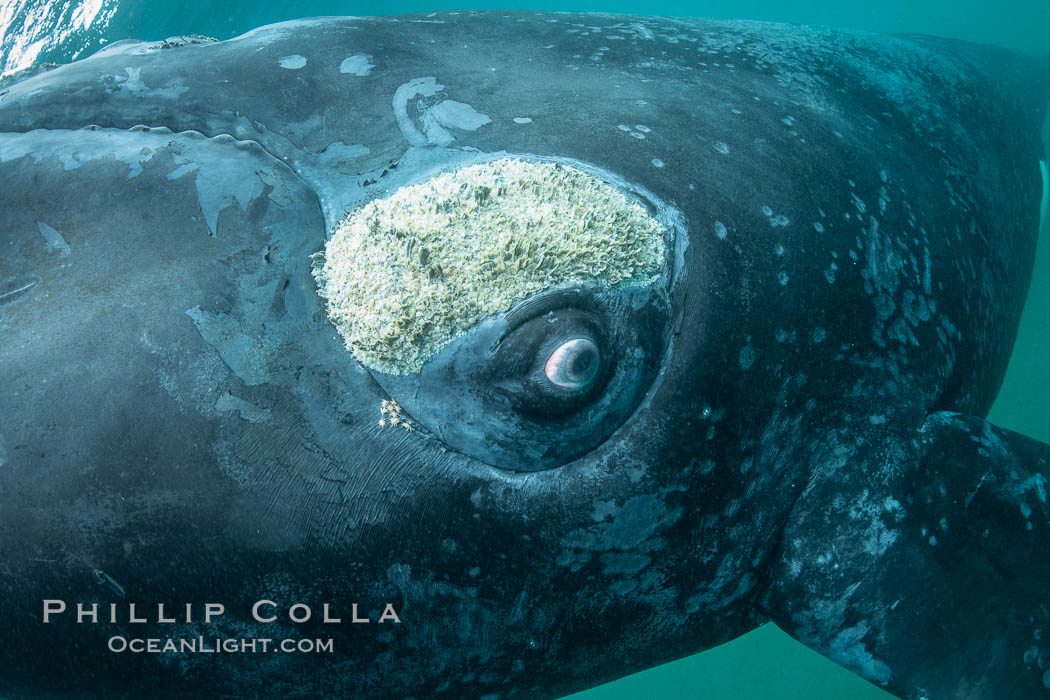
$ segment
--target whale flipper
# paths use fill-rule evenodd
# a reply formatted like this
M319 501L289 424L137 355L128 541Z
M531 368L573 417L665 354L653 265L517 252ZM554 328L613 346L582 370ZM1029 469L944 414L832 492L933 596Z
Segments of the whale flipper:
M969 416L943 412L931 414L912 442L916 458L905 463L876 463L850 473L856 487L851 498L825 499L828 488L843 489L837 473L812 485L796 506L766 603L774 620L794 637L891 692L908 699L979 697L1038 698L1050 692L1050 604L1045 583L1050 579L1050 510L1047 500L1050 446ZM818 527L828 531L817 541L805 535Z

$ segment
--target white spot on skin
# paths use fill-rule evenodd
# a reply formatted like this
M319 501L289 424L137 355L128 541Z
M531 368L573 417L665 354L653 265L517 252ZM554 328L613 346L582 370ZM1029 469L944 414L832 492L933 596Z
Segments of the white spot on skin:
M518 124L527 124L532 122L532 119L528 117L516 117L512 120Z
M715 221L714 225L714 229L715 235L721 240L726 240L728 233L726 226L720 221Z
M372 57L365 54L358 54L346 58L342 61L339 67L340 74L349 74L362 77L369 75L371 71L375 66L371 61Z
M653 158L651 161L652 165L658 168L663 168L665 163L661 160L657 158Z
M719 153L725 155L729 154L730 149L729 149L728 145L721 141L716 141L713 145L714 150Z
M648 127L644 125L638 124L639 125L635 125L635 129L641 132L646 133L650 133L651 129Z
M822 223L818 222L814 222L813 225L814 229L819 233L823 233L825 230L825 228Z
M307 58L296 54L283 57L278 61L281 68L292 70L302 69L307 63Z
M787 285L789 281L789 277L785 271L780 271L778 274L778 279L779 283L783 286Z

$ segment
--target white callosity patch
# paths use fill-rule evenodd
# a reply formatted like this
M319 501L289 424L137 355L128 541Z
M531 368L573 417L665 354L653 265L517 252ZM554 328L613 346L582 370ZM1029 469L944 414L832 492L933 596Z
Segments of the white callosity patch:
M372 56L364 54L357 54L346 58L341 63L339 67L340 73L353 75L361 77L367 76L375 66L372 62Z
M501 159L438 175L422 184L404 187L385 199L375 200L343 221L314 265L320 293L327 301L329 317L342 335L350 352L367 367L396 374L419 372L424 362L485 317L509 309L513 303L537 292L561 286L609 287L617 284L648 285L661 273L664 257L664 228L640 206L594 176L561 164Z
M306 66L307 60L304 56L296 54L283 57L278 61L281 68L292 70L300 69Z

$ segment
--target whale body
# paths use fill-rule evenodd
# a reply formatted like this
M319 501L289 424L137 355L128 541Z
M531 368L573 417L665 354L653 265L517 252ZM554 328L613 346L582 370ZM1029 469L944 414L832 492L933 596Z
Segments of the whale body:
M1050 62L958 41L760 23L592 14L475 11L392 17L310 19L271 25L227 41L118 42L89 58L0 85L0 695L16 697L554 697L715 646L767 622L901 698L1045 697L1050 691L1050 637L1047 480L1050 447L984 421L1010 357L1046 205L1046 155L1039 136L1050 92ZM317 256L349 216L442 175L503 161L550 165L599 180L660 224L665 258L648 288L572 283L532 292L473 324L411 371L387 372L359 361L334 326L315 278ZM602 368L568 399L547 369L567 352L590 352ZM518 270L555 262L525 249Z

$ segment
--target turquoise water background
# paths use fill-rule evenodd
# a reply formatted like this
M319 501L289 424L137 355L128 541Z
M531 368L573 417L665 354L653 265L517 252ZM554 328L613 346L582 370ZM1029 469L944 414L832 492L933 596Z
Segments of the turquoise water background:
M362 3L310 0L295 3L270 0L182 3L170 0L84 0L66 3L38 0L0 0L0 73L7 74L40 62L62 63L92 53L106 43L127 38L157 40L176 35L196 33L225 39L270 22L315 15L379 15L481 7L609 12L770 20L864 29L879 32L921 32L998 44L1029 53L1050 53L1050 0L888 0L848 3L837 0L711 0L703 3L668 0L556 0L513 4L438 0ZM706 700L884 700L891 697L790 639L770 624L722 647L628 677L572 697L578 700L660 699L702 698ZM994 423L1050 443L1050 232L1044 228L1029 299L1006 381L990 417ZM1050 128L1044 128L1044 140L1050 144ZM965 614L965 602L960 600L960 614Z

